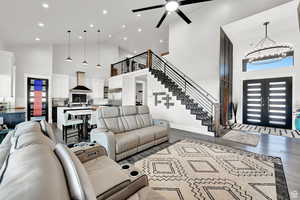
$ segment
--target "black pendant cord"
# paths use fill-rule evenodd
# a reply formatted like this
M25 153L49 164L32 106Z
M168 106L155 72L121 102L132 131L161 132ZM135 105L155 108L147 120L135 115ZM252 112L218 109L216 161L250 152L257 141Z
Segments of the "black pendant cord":
M268 36L268 24L271 22L266 22L264 23L265 29L265 38L269 37Z
M87 40L87 32L88 31L84 30L84 36L85 34L84 43L84 62L83 60L84 64L87 64L87 57L86 52L87 48L86 50Z
M97 48L98 58L98 62L97 67L98 67L102 66L100 64L100 59L101 61L100 56L100 43L101 39L100 36L101 38L100 33L101 32L100 29L96 32L98 32L98 41Z
M71 54L71 30L68 30L67 33L67 44L68 42L67 47L67 56L66 61L72 61Z

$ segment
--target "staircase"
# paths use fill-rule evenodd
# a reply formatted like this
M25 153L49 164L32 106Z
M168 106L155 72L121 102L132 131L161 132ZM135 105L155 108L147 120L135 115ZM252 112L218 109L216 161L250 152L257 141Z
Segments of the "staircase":
M151 74L163 85L167 88L170 93L180 101L182 105L185 105L186 109L189 110L191 115L195 115L197 120L201 120L202 125L208 127L208 132L214 132L216 137L218 136L219 124L218 126L219 118L219 110L217 100L200 86L182 72L177 68L165 59L157 55L150 50L149 51L138 55L130 59L134 63L138 60L146 59L146 63L145 67L148 67ZM120 62L111 66L116 68L115 69L119 66L121 72L126 73L134 71L135 67L125 67L119 64L123 62ZM127 60L128 64L130 62Z
M168 89L181 103L183 105L189 110L192 115L195 115L197 120L201 120L203 125L208 127L208 131L216 133L216 127L214 121L215 109L215 103L217 100L213 97L201 87L184 74L178 69L174 66L173 66L166 60L158 56L152 52L150 57L151 58L150 62L149 69L152 75Z

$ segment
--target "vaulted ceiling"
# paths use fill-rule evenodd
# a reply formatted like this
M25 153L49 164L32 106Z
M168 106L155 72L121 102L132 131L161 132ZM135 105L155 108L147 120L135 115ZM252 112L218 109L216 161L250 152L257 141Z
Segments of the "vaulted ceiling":
M131 12L132 9L145 7L158 4L162 4L166 0L46 0L42 1L32 0L7 0L1 4L0 11L0 40L7 44L31 44L36 43L59 44L65 43L67 30L72 30L72 38L73 42L83 42L77 37L81 36L84 29L88 30L88 42L96 42L97 36L96 32L99 27L102 32L101 34L102 40L119 46L124 49L134 52L135 51L139 52L151 48L159 52L164 52L168 51L168 24L174 20L182 20L175 14L170 14L160 29L156 29L155 27L163 12L164 8L143 12L138 15ZM204 4L209 4L213 2L207 2L183 7L180 9L188 15L199 8ZM242 1L250 1L254 3L257 1L265 1L270 8L281 3L287 2L289 0L239 0ZM212 3L225 2L229 5L236 0L216 0ZM49 4L49 8L44 8L42 4ZM45 24L40 28L39 23ZM107 14L102 14L105 9ZM41 41L35 41L37 37ZM94 27L89 27L92 23ZM198 19L191 19L192 21Z

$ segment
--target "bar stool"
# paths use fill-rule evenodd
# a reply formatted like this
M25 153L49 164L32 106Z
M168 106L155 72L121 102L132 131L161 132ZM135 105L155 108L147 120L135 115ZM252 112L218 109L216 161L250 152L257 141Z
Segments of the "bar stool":
M68 138L76 137L80 138L80 128L81 128L83 124L83 120L72 118L73 119L69 119L69 115L66 111L66 113L64 113L64 117L62 125L63 125L63 139L67 145L67 142ZM68 132L68 130L71 126L72 132ZM77 131L73 131L75 130L72 128L76 127L77 125Z
M97 121L96 112L93 112L92 116L91 114L91 119L88 120L89 127L92 129L96 128L97 126Z

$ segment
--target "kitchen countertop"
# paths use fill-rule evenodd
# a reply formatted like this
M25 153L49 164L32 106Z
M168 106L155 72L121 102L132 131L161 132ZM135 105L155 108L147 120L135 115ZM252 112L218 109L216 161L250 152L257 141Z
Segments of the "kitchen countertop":
M26 113L26 109L8 109L6 110L2 110L1 109L0 114L7 113Z

